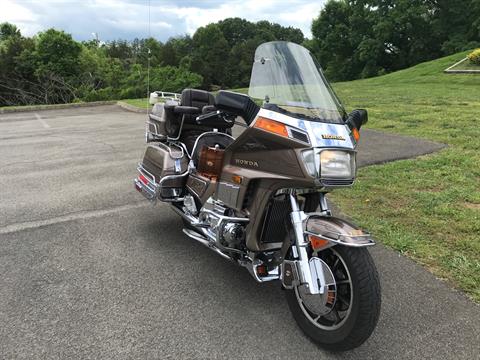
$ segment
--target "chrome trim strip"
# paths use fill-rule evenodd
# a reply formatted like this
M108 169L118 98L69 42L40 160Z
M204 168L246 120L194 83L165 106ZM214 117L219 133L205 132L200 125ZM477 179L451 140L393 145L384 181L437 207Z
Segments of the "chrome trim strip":
M340 245L352 247L361 247L372 246L376 244L374 240L372 239L370 234L366 233L361 235L349 236L344 234L336 233L334 234L337 234L339 238L337 239L331 238L327 236L310 232L306 230L305 229L304 234L308 236L309 235L315 236L322 239L330 242L337 245ZM364 238L369 242L363 243L352 243L339 240L346 237L353 238Z

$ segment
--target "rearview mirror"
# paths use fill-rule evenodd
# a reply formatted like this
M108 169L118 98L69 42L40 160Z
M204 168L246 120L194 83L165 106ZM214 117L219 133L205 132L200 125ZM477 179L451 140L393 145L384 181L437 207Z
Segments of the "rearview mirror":
M348 116L346 122L351 128L353 127L357 129L358 130L360 130L361 126L367 123L368 119L368 115L367 110L363 109L354 109Z

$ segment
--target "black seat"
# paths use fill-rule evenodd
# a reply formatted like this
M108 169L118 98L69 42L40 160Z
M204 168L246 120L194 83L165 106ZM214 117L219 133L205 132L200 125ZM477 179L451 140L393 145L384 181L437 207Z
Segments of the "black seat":
M215 99L213 95L207 91L195 89L183 89L181 96L181 101L180 106L175 107L174 111L178 114L182 114L184 119L185 124L196 124L195 121L196 117L202 113L204 107L214 105Z

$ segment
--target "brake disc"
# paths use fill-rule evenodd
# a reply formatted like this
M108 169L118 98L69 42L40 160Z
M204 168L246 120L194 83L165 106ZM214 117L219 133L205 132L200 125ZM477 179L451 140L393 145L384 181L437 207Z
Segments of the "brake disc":
M311 267L320 267L323 272L323 280L322 276L318 276L312 280L319 282L318 283L319 288L324 290L322 294L313 294L308 293L307 288L303 285L298 286L298 293L304 305L307 309L315 314L320 316L328 314L334 307L336 300L336 283L332 272L328 265L324 261L317 257L312 257L309 261ZM314 276L313 272L311 276Z

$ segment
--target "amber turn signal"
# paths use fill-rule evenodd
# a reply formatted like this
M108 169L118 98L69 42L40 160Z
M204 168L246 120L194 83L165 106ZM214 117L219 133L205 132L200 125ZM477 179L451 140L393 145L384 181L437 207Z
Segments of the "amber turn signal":
M313 235L309 235L308 238L311 244L313 249L316 250L320 249L328 245L329 243L328 241L319 237Z
M354 139L358 142L360 138L360 134L357 128L353 128L352 132L353 134Z
M243 179L243 177L238 175L233 175L232 177L232 181L237 184L241 184Z
M254 125L255 128L261 129L271 133L275 133L276 134L284 137L288 137L288 134L287 127L283 124L279 122L269 119L262 117L258 117Z

